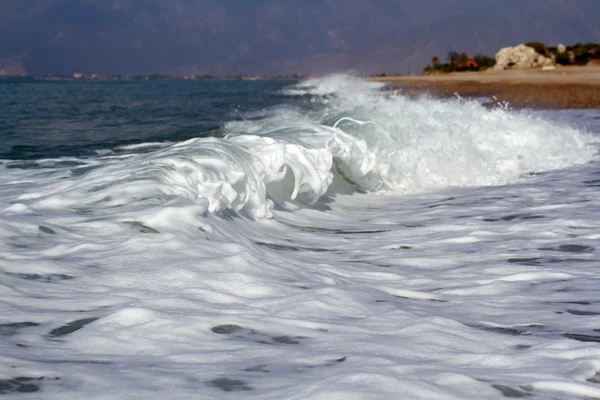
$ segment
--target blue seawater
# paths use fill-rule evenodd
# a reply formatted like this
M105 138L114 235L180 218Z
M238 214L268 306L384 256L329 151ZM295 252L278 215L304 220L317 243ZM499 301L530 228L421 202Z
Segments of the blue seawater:
M245 113L259 110L279 104L283 100L277 91L291 82L285 81L142 81L48 81L13 80L0 82L0 130L2 134L0 146L0 159L30 159L67 156L89 156L99 149L111 149L120 145L166 141L180 141L201 136L222 136L220 129L226 121L244 118Z

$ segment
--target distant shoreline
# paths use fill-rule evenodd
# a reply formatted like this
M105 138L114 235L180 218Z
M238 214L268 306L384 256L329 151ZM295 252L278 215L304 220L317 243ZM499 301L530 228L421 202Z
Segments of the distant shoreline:
M589 65L587 66L568 66L547 70L540 69L444 73L427 75L403 75L371 76L366 79L379 82L387 83L409 95L431 94L435 96L446 97L457 95L464 97L490 98L488 105L507 102L510 106L525 108L548 109L600 109L600 65ZM0 81L61 81L84 82L124 82L147 81L258 81L268 80L299 81L310 77L297 75L268 77L258 76L180 76L158 75L136 76L84 76L79 77L67 76L0 76Z
M492 99L492 103L507 102L511 105L528 108L575 109L600 109L600 66L570 66L560 67L553 70L522 70L467 72L420 76L390 76L369 78L372 80L396 85L408 94L422 94L426 93L444 97L456 94L465 97L484 97Z
M308 77L295 75L289 76L183 76L161 75L137 75L133 76L125 75L103 76L95 75L89 75L73 76L69 75L45 76L33 76L27 75L23 76L15 75L0 75L0 81L70 81L93 82L117 82L140 81L263 81L270 80L293 81L305 79Z

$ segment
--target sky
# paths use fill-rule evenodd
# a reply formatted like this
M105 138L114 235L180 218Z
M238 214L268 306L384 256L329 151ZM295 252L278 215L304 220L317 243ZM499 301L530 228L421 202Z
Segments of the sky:
M218 75L255 74L260 75L319 74L337 71L352 71L360 73L419 73L435 54L443 59L450 50L494 56L500 48L530 41L542 41L550 45L600 41L600 0L26 0L0 0L0 69L24 72L35 75L84 73L113 74L143 74L158 73L182 75Z

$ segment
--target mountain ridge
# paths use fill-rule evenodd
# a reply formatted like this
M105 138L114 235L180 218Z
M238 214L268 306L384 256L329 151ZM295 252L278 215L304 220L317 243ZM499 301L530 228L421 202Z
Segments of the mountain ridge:
M494 55L499 48L533 40L550 44L600 41L600 29L595 22L600 20L600 2L592 0L530 0L526 2L514 0L320 0L255 0L251 2L239 0L218 1L214 0L32 0L26 5L4 0L0 4L5 11L0 18L0 59L18 59L29 74L70 74L74 72L113 74L169 73L182 75L193 74L317 74L340 70L352 70L362 73L418 73L435 54L443 58L448 51L453 50Z

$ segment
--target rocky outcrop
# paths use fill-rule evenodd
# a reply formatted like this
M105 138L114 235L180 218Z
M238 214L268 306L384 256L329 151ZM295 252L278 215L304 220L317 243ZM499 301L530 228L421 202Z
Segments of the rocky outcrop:
M521 44L515 47L506 47L501 49L496 55L496 64L493 70L540 68L555 65L555 61L553 58L547 57L538 53L531 47Z

